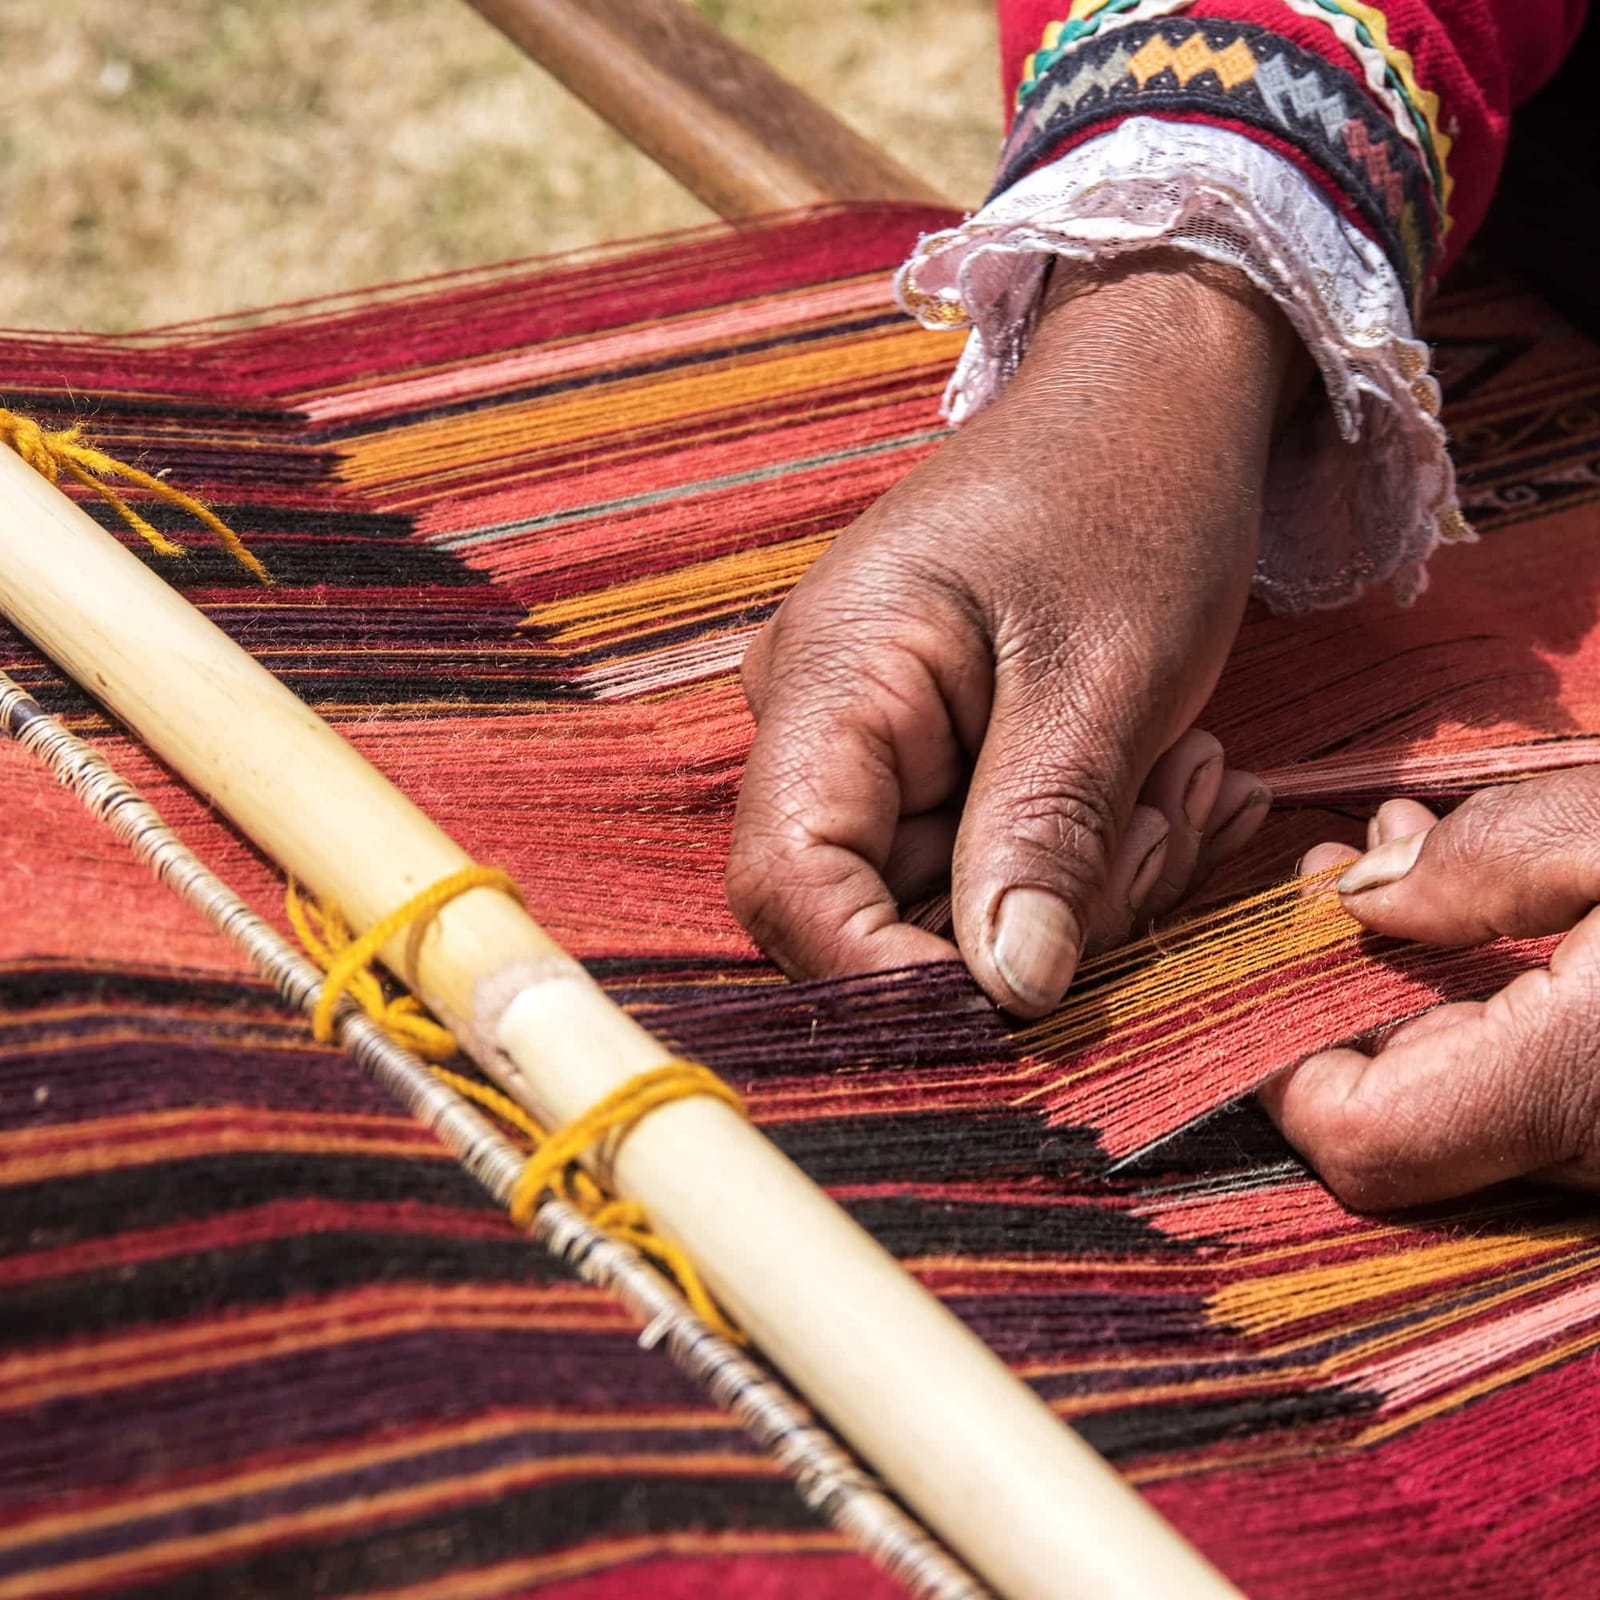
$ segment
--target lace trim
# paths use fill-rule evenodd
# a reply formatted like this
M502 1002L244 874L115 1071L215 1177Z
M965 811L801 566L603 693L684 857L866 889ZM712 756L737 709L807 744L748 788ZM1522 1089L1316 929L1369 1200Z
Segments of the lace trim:
M945 415L958 424L993 401L1017 368L1032 329L1045 268L1052 257L1084 263L1160 244L1236 268L1280 304L1319 367L1328 404L1313 392L1278 435L1269 465L1255 591L1276 610L1295 611L1343 603L1372 582L1389 582L1403 604L1423 591L1428 557L1441 541L1474 537L1461 515L1426 347L1415 339L1400 283L1380 248L1337 215L1291 162L1242 135L1223 129L1134 117L1016 184L959 227L924 237L896 279L902 305L928 327L969 326L972 332L945 396Z

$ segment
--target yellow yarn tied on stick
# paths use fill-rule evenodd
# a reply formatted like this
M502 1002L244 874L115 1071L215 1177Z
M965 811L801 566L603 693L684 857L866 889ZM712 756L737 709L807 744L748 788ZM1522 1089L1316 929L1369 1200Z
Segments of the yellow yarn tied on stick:
M421 927L453 899L476 888L493 888L522 899L513 879L497 869L473 865L436 882L356 937L335 905L307 902L291 882L286 893L287 914L300 942L326 975L313 1015L313 1036L321 1043L332 1043L338 1002L346 995L395 1039L431 1063L434 1076L528 1138L533 1148L515 1185L508 1208L513 1223L527 1229L545 1192L573 1207L607 1235L651 1259L676 1282L693 1311L716 1333L743 1343L742 1336L721 1313L685 1251L655 1231L641 1202L611 1195L581 1163L584 1155L606 1143L612 1151L653 1109L694 1096L712 1097L743 1112L739 1095L701 1064L676 1059L637 1074L563 1127L549 1131L523 1107L492 1086L437 1065L459 1052L453 1033L429 1016L412 994L389 997L370 965L385 944L410 929Z
M292 926L307 951L327 975L312 1017L314 1039L321 1043L333 1043L335 1014L339 1000L347 994L376 1022L398 1040L429 1061L444 1061L458 1052L452 1033L426 1015L416 998L407 994L389 1001L370 965L386 943L412 928L423 926L451 901L472 890L486 887L504 892L521 904L521 892L508 873L474 864L437 881L376 922L362 936L355 937L338 908L330 903L308 906L291 882L286 892L286 907Z
M508 1214L519 1227L527 1227L545 1190L574 1208L607 1235L649 1257L676 1282L689 1305L707 1326L727 1338L743 1344L743 1336L724 1316L683 1248L655 1232L641 1202L610 1195L578 1161L582 1154L610 1134L621 1138L652 1108L694 1095L709 1094L743 1110L738 1094L703 1067L687 1061L675 1061L631 1079L573 1122L551 1134L523 1107L490 1086L437 1066L431 1069L439 1079L528 1137L534 1148L514 1188Z
M108 480L116 480L146 490L162 502L188 513L210 530L239 564L265 585L274 582L264 566L242 541L237 533L198 500L141 469L113 457L87 442L81 425L50 431L31 419L0 406L0 439L49 482L58 485L63 475L98 494L157 553L168 556L186 555L186 548L165 536L114 490Z

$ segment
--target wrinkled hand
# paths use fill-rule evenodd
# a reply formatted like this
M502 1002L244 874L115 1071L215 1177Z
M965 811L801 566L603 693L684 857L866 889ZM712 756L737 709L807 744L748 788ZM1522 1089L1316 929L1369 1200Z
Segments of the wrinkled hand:
M1271 797L1251 775L1226 771L1219 744L1190 726L1213 687L1242 616L1256 553L1261 485L1276 408L1296 344L1273 306L1240 281L1171 258L1140 256L1135 269L1107 273L1090 292L1047 303L1023 366L1003 396L865 513L796 588L747 653L743 680L759 727L740 798L728 873L729 902L749 931L789 973L814 977L876 970L956 955L947 942L901 920L898 906L949 875L959 952L994 1001L1022 1015L1039 1015L1060 1001L1085 945L1124 937L1135 915L1160 915L1209 865L1241 846L1259 823Z
M1263 1088L1262 1099L1286 1135L1345 1201L1375 1209L1444 1199L1523 1174L1565 1184L1600 1189L1600 854L1600 767L1589 767L1480 792L1440 822L1414 801L1391 801L1378 812L1368 836L1371 847L1338 882L1342 902L1365 926L1387 935L1454 946L1570 931L1547 968L1523 974L1486 1002L1445 1004L1393 1030L1373 1055L1341 1048L1313 1056ZM1306 855L1303 870L1323 871L1352 857L1343 846L1323 845Z

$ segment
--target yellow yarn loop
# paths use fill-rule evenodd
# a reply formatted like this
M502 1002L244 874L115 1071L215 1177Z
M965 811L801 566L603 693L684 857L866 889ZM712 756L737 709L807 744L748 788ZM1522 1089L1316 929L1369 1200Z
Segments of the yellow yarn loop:
M321 1043L333 1042L335 1009L346 992L374 1019L427 1059L444 1060L457 1051L450 1031L422 1015L419 1003L411 996L387 1002L378 979L369 969L373 960L390 940L432 919L447 903L474 889L495 888L521 902L520 891L511 876L495 868L473 865L437 881L370 926L363 935L354 938L337 907L328 903L309 911L291 883L286 898L290 920L308 952L327 973L313 1017L313 1036Z
M701 1064L674 1060L634 1076L564 1127L551 1134L527 1110L493 1087L435 1064L430 1069L443 1082L527 1137L533 1149L514 1187L508 1210L515 1225L527 1228L545 1191L575 1208L604 1233L649 1257L678 1284L691 1308L715 1332L742 1343L742 1336L723 1316L684 1249L654 1231L643 1205L611 1194L581 1165L582 1156L605 1141L612 1152L644 1117L661 1106L694 1096L709 1096L743 1112L739 1095ZM426 1014L415 997L405 994L390 1000L370 964L384 943L433 917L448 902L474 888L494 887L521 899L513 879L496 869L473 865L428 887L356 938L336 906L307 902L291 882L285 895L288 917L302 945L326 975L313 1016L313 1035L320 1043L332 1042L337 1003L346 994L395 1039L434 1064L458 1053L454 1034Z
M239 564L265 585L274 582L264 566L228 525L198 500L142 470L118 460L86 442L81 425L59 430L47 430L31 419L0 407L0 441L9 446L30 466L52 484L58 484L63 475L100 495L157 553L171 557L186 554L185 547L164 536L105 481L112 478L146 490L160 500L191 515L211 531Z
M620 1137L652 1108L691 1095L709 1093L742 1110L737 1094L703 1068L689 1062L676 1062L636 1077L576 1122L552 1135L521 1106L490 1086L435 1065L434 1075L505 1123L525 1134L534 1148L518 1180L509 1209L513 1221L526 1228L545 1189L580 1212L599 1229L654 1261L678 1286L694 1312L711 1329L735 1342L744 1343L742 1334L725 1318L684 1249L655 1232L641 1203L610 1195L577 1160L602 1135L615 1131ZM595 1136L580 1142L574 1133L587 1130L601 1123ZM661 1079L670 1073L678 1088L664 1094Z
M418 1000L406 993L389 1000L377 975L365 964L347 975L342 991L335 991L327 1034L321 1026L321 1005L313 1021L313 1035L326 1044L331 1038L331 1014L341 993L346 994L393 1037L429 1062L444 1061L456 1053L456 1042L452 1033L423 1012ZM304 900L291 882L286 893L286 909L291 925L305 950L326 974L354 942L354 935L336 908ZM331 983L323 984L324 998L332 987Z
M520 1175L510 1203L512 1219L524 1226L531 1218L540 1195L548 1189L560 1199L576 1200L578 1193L572 1174L587 1176L577 1164L585 1153L609 1140L611 1154L644 1117L657 1108L690 1097L702 1096L717 1099L742 1113L740 1096L705 1067L685 1060L673 1060L635 1075L559 1130L546 1136Z

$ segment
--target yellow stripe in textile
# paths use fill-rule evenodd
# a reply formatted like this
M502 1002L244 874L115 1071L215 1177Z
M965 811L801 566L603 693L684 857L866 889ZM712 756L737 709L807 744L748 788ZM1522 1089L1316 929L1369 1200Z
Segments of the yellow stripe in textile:
M603 385L579 396L567 395L481 410L468 415L434 420L352 439L344 446L340 472L348 483L380 487L402 482L415 485L456 470L456 463L470 462L478 475L496 458L524 458L536 451L580 440L589 448L600 440L719 411L738 411L783 397L822 393L870 379L945 364L952 352L909 324L879 337L806 348L802 353L736 365L716 364L679 378Z
M1587 1279L1595 1272L1595 1252L1591 1249L1548 1269L1522 1275L1510 1288L1462 1303L1454 1285L1447 1285L1419 1303L1408 1302L1406 1323L1346 1347L1318 1363L1315 1369L1319 1377L1336 1377L1359 1368L1388 1354L1438 1336L1448 1330L1535 1297L1547 1295L1550 1290L1574 1279ZM1275 1351L1318 1346L1325 1336L1319 1331L1277 1347Z
M654 623L725 607L743 607L783 597L837 537L833 532L724 556L533 607L524 624L553 629L552 643L578 643L602 634L640 632Z
M1223 1287L1207 1299L1207 1316L1214 1322L1225 1322L1248 1333L1267 1332L1365 1301L1400 1294L1442 1281L1535 1259L1547 1254L1591 1242L1600 1234L1600 1219L1580 1223L1565 1222L1498 1237L1476 1238L1423 1246L1364 1261L1357 1272L1344 1260Z
M1359 949L1361 929L1328 888L1341 869L1278 885L1221 910L1134 942L1084 965L1062 1009L1019 1035L1025 1053L1060 1051L1113 1028L1184 1005L1270 974L1279 974L1292 961L1346 947L1353 956ZM1070 1073L1032 1091L1014 1103L1021 1105L1072 1081ZM1194 1030L1212 1027L1224 1013L1212 1008ZM1254 1000L1237 1002L1229 1014L1249 1009Z

